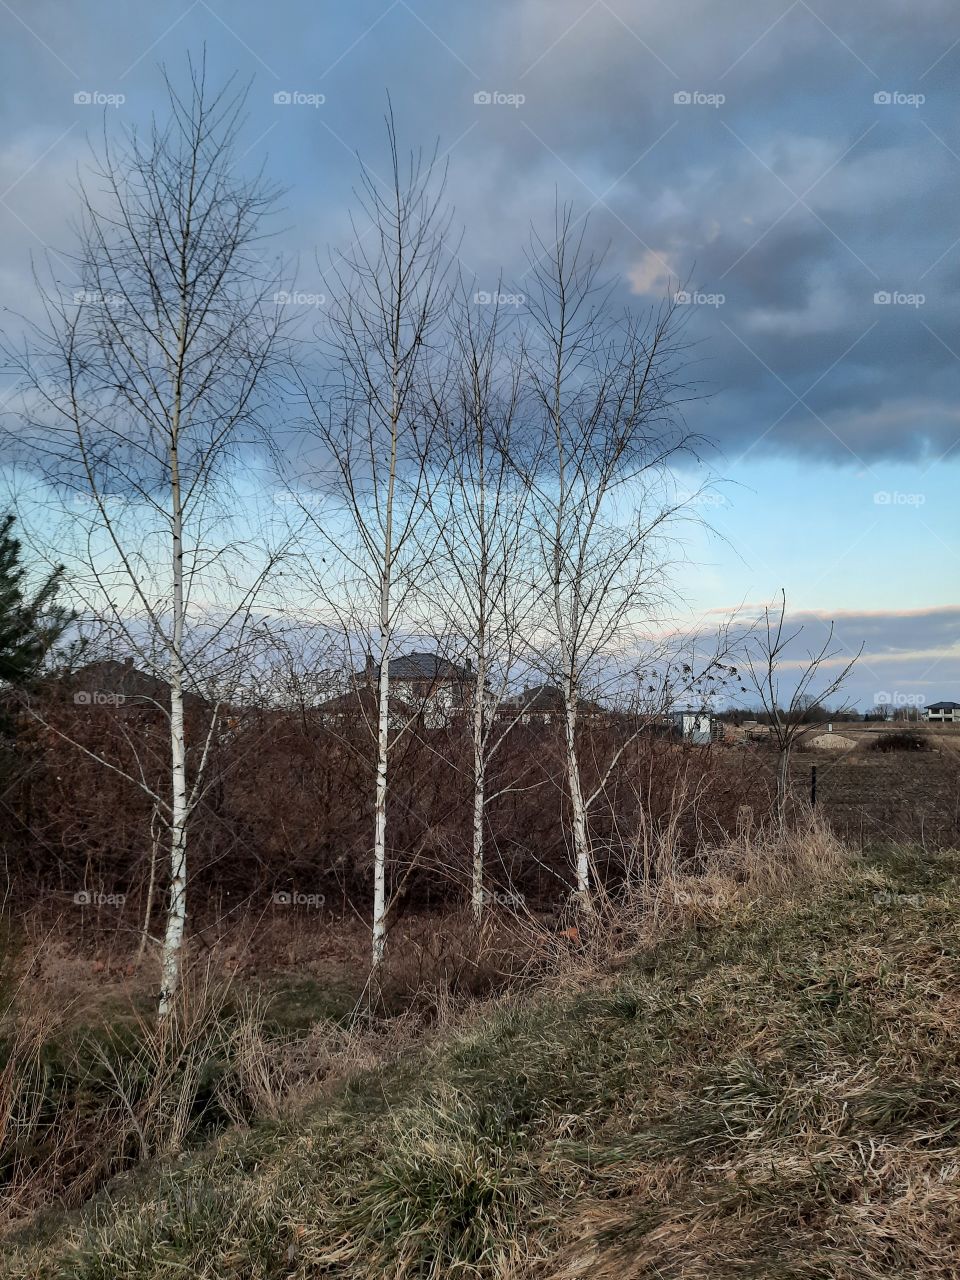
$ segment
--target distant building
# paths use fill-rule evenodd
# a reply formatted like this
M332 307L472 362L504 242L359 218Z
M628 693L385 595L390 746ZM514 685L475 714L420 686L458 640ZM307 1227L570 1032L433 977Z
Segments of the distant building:
M62 677L63 683L71 693L73 702L78 706L97 707L157 709L168 712L170 707L170 685L162 677L145 672L136 666L132 657L124 660L107 659L91 662ZM183 693L184 707L194 708L206 705L201 696L188 689Z
M471 706L476 682L469 658L464 666L460 666L434 653L424 652L413 652L389 661L389 673L391 689L400 700L429 709L431 715L446 718Z
M682 739L699 745L709 744L713 738L713 719L710 713L702 710L679 709L670 713L670 718L676 731Z
M927 705L922 711L923 720L933 723L960 723L960 703L952 701L942 701Z
M470 661L460 666L437 654L417 651L389 660L390 689L389 716L392 726L420 718L429 728L440 727L472 705L476 681ZM355 672L351 678L352 687L347 692L322 702L317 709L328 721L337 722L359 714L366 720L375 722L378 712L378 669L371 656L362 670Z
M525 725L558 723L564 721L566 706L563 691L557 686L550 684L526 686L522 691L501 701L495 711L500 719ZM577 720L601 718L606 714L596 702L581 698L577 704Z
M562 720L565 709L564 695L558 687L546 683L527 687L517 694L502 700L497 709L498 716L506 720L523 724L548 724L554 721Z

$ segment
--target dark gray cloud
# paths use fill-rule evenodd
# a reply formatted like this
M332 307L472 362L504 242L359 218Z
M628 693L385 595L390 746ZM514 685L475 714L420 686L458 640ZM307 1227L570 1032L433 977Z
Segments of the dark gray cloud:
M714 302L691 302L690 333L701 341L697 373L715 396L695 409L695 427L717 438L727 454L788 452L841 463L940 456L957 441L960 392L957 292L960 260L956 214L960 158L951 109L960 56L960 13L941 0L853 0L839 9L820 0L718 6L703 0L495 0L481 7L450 6L439 0L367 0L335 10L299 0L264 7L245 0L136 8L113 0L84 0L74 5L14 0L3 21L10 68L0 93L6 125L0 156L0 281L7 304L31 310L27 251L69 242L67 181L84 154L83 135L101 128L98 109L73 103L78 90L126 96L107 122L143 120L160 101L157 61L177 67L206 40L213 74L253 76L247 158L290 187L287 243L300 255L302 288L320 287L314 252L344 238L358 149L376 169L383 159L382 115L389 89L403 136L449 151L449 192L465 231L459 262L484 282L519 275L529 221L548 222L556 194L590 215L590 237L606 245L625 300L650 300L684 279ZM297 91L326 98L320 107L274 104L276 91ZM524 99L475 102L477 93Z

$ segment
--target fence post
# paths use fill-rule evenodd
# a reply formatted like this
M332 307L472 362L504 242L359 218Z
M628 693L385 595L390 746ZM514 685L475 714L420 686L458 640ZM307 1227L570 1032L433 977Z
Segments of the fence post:
M817 795L817 765L811 765L810 794L810 801L812 809L816 807Z

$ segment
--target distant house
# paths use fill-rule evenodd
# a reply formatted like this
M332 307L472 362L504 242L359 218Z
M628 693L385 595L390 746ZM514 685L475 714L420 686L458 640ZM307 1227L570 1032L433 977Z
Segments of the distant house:
M563 721L565 713L565 701L563 691L550 683L526 687L516 695L503 699L497 708L497 716L503 720L525 724L546 724ZM585 699L578 699L578 719L593 718L603 715L603 709L595 702Z
M516 695L503 699L497 709L497 715L506 721L524 724L548 724L554 721L562 720L565 707L563 692L549 683L526 687Z
M376 688L359 683L346 692L325 699L317 705L316 710L324 722L330 724L338 724L358 718L375 723L378 712L378 702Z
M63 677L63 682L71 692L73 701L77 706L99 707L148 708L170 710L170 687L165 679L143 671L135 665L132 657L122 661L109 659L89 663ZM184 691L184 707L204 706L204 699L191 691Z
M434 653L424 652L412 652L390 661L389 672L391 689L399 699L419 707L429 708L431 715L448 718L472 705L476 681L469 658L464 666L460 666Z
M922 719L933 723L960 723L960 703L952 701L942 701L927 705L922 711Z
M415 651L389 661L390 688L389 716L392 726L419 718L430 728L440 727L471 706L476 684L470 661L462 667L437 654ZM342 694L322 702L317 709L327 721L339 722L359 714L369 722L374 722L378 714L378 668L369 657L364 668L351 676L351 688Z

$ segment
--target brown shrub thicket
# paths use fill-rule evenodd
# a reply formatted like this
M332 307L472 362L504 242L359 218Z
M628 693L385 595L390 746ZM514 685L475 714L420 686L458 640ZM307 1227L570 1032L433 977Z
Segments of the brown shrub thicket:
M371 869L373 743L363 723L330 725L311 713L258 710L232 717L217 741L207 792L196 813L191 877L194 919L284 889L323 895L327 904L367 911ZM83 751L86 747L165 794L165 721L161 711L147 707L79 706L64 696L44 708L45 726L31 719L19 737L20 770L6 798L10 820L4 839L10 893L34 898L38 890L67 896L86 888L143 902L150 877L152 801L140 787ZM769 782L750 755L688 745L643 732L622 752L590 814L600 880L615 884L637 833L671 821L686 852L733 835L745 805L763 813L769 803ZM469 881L471 790L469 725L456 722L439 729L415 724L405 732L394 757L389 806L394 912L463 901ZM560 725L514 726L496 755L488 778L487 853L490 887L516 890L534 905L548 907L566 898L572 883ZM581 750L588 793L595 788L632 728L611 719L584 723ZM162 849L156 878L161 889L166 879Z

